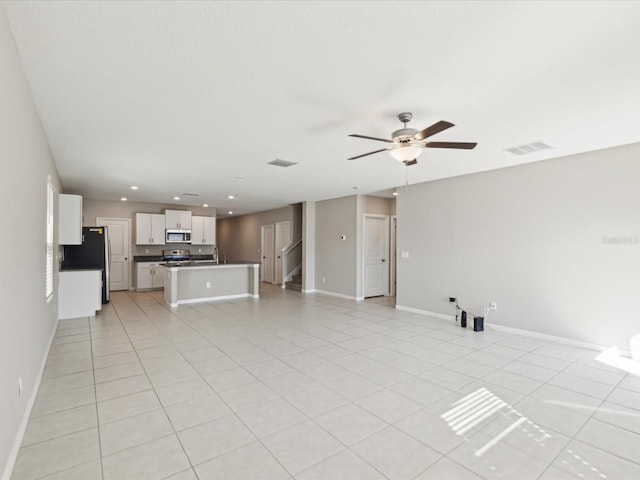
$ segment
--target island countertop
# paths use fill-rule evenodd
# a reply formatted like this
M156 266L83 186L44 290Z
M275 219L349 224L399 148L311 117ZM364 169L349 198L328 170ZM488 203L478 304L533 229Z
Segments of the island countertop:
M197 261L188 261L170 262L166 262L160 263L161 266L165 266L167 268L190 268L213 267L231 267L254 266L260 264L256 262L235 262L219 263L212 261L207 261L199 260Z

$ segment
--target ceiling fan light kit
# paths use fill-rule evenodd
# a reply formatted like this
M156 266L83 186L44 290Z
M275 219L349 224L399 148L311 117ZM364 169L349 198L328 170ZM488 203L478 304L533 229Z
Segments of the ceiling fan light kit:
M391 136L391 140L387 139L356 134L348 135L353 137L385 142L393 145L347 159L352 160L384 151L388 151L394 159L408 166L417 164L417 157L422 153L425 148L469 149L474 149L477 143L463 142L425 142L424 140L429 137L454 126L452 123L445 121L440 121L420 131L411 128L407 128L407 124L412 118L412 113L408 112L403 112L398 115L398 119L404 124L404 127L393 132Z
M409 162L416 159L422 152L424 150L420 147L415 145L408 144L404 145L400 145L390 150L389 152L393 158L399 162Z

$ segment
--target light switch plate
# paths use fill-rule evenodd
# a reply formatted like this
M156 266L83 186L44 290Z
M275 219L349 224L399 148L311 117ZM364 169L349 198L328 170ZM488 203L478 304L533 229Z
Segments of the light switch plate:
M401 258L405 259L409 258L409 252L407 251L401 251Z

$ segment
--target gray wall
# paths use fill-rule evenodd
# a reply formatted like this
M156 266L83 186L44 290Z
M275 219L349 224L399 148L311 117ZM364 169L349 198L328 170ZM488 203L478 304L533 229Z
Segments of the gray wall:
M165 204L139 203L133 202L120 202L85 199L83 197L83 226L95 226L97 217L123 218L131 219L132 230L131 233L132 240L131 251L133 255L157 255L161 254L163 249L178 248L186 248L191 250L191 253L198 253L197 249L202 248L202 254L211 254L214 247L205 245L198 246L182 245L177 246L167 245L143 245L139 246L135 245L136 228L135 221L136 213L164 213L165 209L182 210L191 210L193 215L206 216L216 216L216 208L209 208L189 206L180 206ZM150 250L146 254L146 249Z
M396 209L396 199L372 196L360 196L361 198L363 213L368 214L389 215L387 216L395 215Z
M395 215L395 199L360 195L351 196L317 202L315 212L316 216L315 239L316 250L315 257L315 289L347 296L359 299L363 299L363 240L364 214ZM340 235L346 235L346 240L340 240Z
M278 209L234 217L219 219L217 223L217 241L221 260L226 257L226 261L247 261L261 263L260 251L261 247L261 226L284 221L291 221L291 237L294 242L302 237L302 204L294 204Z
M356 269L357 273L356 280L356 299L364 299L364 214L386 215L390 216L395 214L396 200L382 197L373 196L357 195L357 232L356 257L357 265Z
M56 323L57 289L57 268L56 264L53 300L47 303L45 297L46 193L47 175L50 175L59 193L61 191L57 170L51 156L46 138L43 132L5 15L4 9L0 4L0 76L2 83L0 90L0 155L3 170L0 176L0 202L3 206L2 213L3 233L0 237L0 249L6 253L0 278L0 302L2 306L0 340L0 477L14 460L15 450L19 445L21 429L30 404ZM23 379L24 388L22 396L18 395L18 377Z
M357 252L358 248L357 221L357 195L316 202L316 216L315 289L352 297L356 297L357 279ZM340 239L341 235L347 235L345 240Z
M640 144L626 146L411 186L409 192L401 191L398 200L398 251L409 251L410 259L398 258L397 305L446 314L454 314L446 297L457 296L465 308L478 313L491 301L497 301L498 310L492 314L494 323L601 345L615 345L628 350L628 337L640 331L640 310L637 305L640 282Z
M303 240L302 275L303 287L303 291L311 291L315 290L315 269L316 259L315 255L316 247L316 202L311 201L302 203L303 217L303 224L302 228Z

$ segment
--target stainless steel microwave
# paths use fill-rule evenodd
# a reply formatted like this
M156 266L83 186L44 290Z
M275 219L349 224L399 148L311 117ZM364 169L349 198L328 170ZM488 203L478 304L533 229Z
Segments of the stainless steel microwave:
M166 234L165 243L191 243L191 230L171 229L167 229Z

